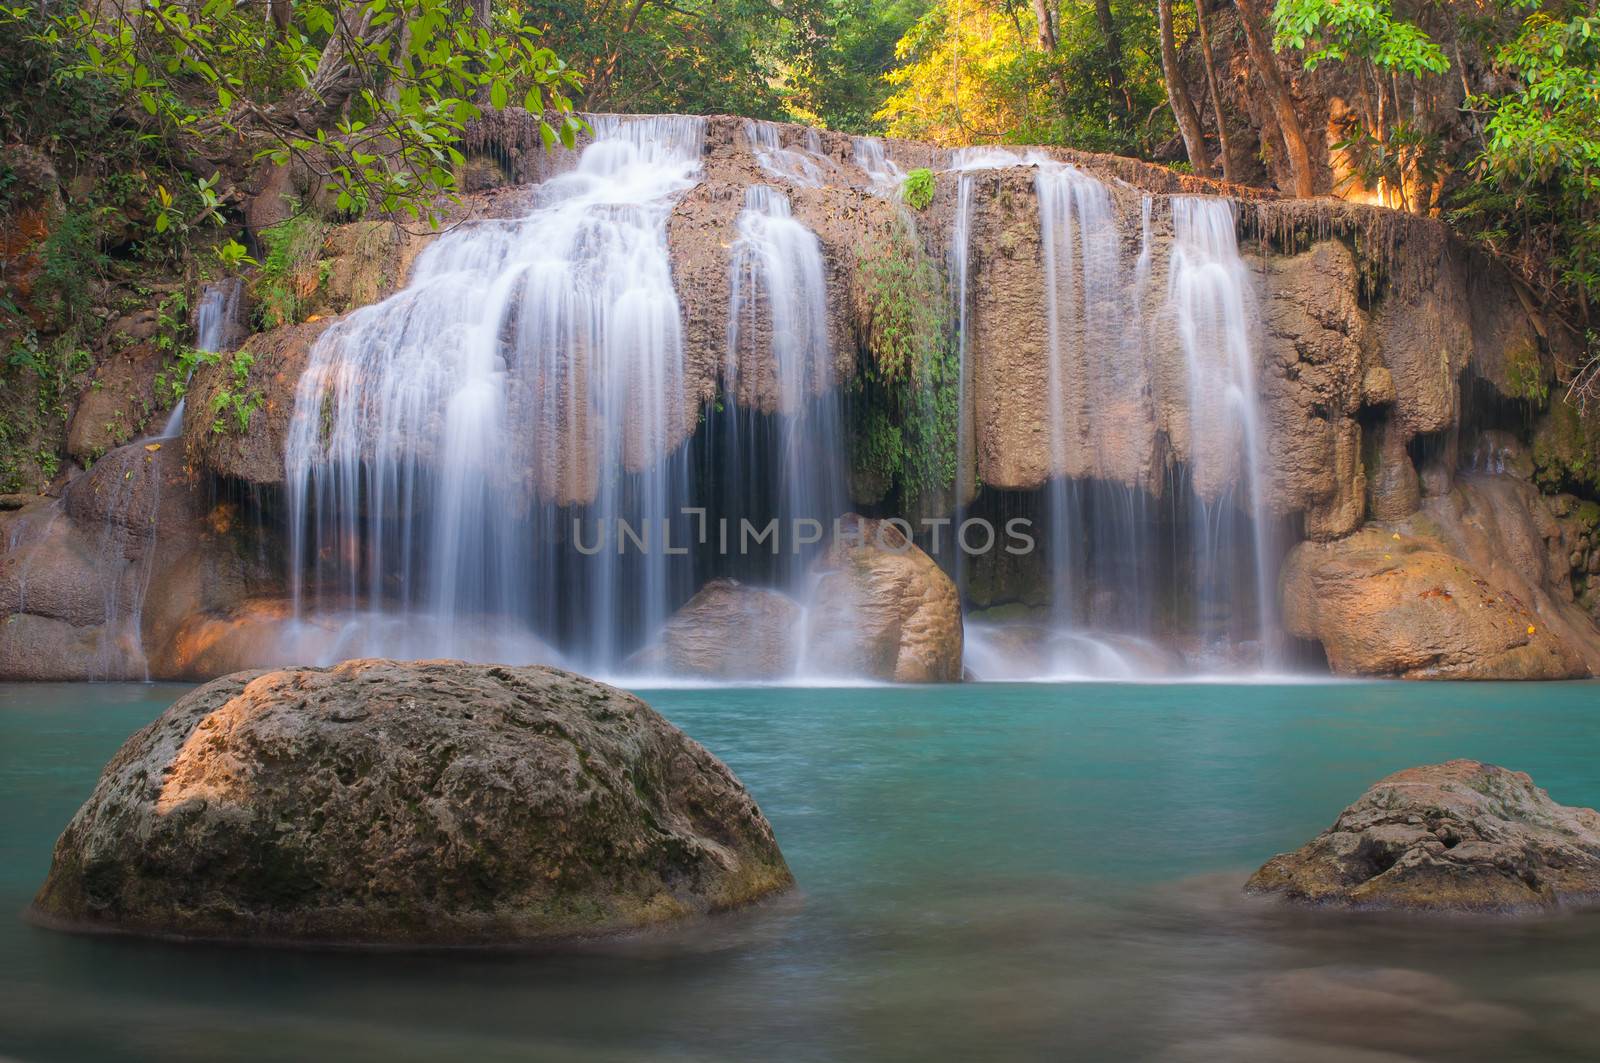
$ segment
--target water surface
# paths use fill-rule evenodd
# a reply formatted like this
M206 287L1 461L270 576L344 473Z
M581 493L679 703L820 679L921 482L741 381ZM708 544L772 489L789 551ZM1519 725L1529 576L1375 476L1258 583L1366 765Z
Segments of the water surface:
M1588 684L976 685L922 689L670 689L645 693L665 714L729 763L767 811L802 889L796 896L729 917L610 944L535 954L409 954L256 950L65 935L27 925L19 915L47 869L51 845L120 743L183 692L181 686L0 686L0 1054L25 1059L344 1059L733 1060L776 1059L1527 1060L1600 1058L1600 914L1515 923L1297 913L1239 897L1238 885L1261 860L1310 838L1377 777L1402 767L1466 755L1529 771L1559 801L1600 807L1600 685Z

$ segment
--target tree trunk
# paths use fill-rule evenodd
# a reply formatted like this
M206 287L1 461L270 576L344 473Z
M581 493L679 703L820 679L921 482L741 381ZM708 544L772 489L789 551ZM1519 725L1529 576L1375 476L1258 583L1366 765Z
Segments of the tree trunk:
M293 14L290 0L269 0L269 19L280 36L287 32L291 26Z
M1059 41L1054 20L1048 0L1032 0L1032 8L1036 18L1038 42L1050 65L1051 78L1064 111L1070 99L1070 91L1060 68L1055 61L1055 55L1059 45Z
M1218 135L1222 174L1225 180L1231 182L1235 181L1234 163L1215 66L1208 25L1207 0L1195 0L1197 21L1203 67L1209 95L1212 103Z
M1158 0L1158 8L1162 69L1170 106L1175 118L1194 172L1202 176L1210 176L1211 168L1199 117L1182 76L1172 29L1172 0Z
M1235 0L1252 62L1263 83L1282 135L1289 160L1296 196L1309 197L1314 195L1314 172L1309 151L1292 95L1277 65L1277 59L1264 32L1260 0Z
M1121 35L1113 16L1109 0L1095 0L1095 12L1105 43L1107 59L1108 82L1112 93L1114 107L1124 118L1133 114L1134 106L1131 91L1128 86L1124 65Z
M1059 45L1054 24L1052 19L1047 0L1032 0L1032 7L1036 18L1038 42L1042 50L1048 54L1053 54Z

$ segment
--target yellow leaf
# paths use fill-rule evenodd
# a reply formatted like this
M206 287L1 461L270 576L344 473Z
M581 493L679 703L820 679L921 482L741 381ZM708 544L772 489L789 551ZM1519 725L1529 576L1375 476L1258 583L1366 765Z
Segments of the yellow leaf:
M1533 625L1529 625L1527 628L1527 633L1530 637L1536 633L1536 627Z
M161 450L161 444L157 443L146 444L144 449L149 452L155 452Z

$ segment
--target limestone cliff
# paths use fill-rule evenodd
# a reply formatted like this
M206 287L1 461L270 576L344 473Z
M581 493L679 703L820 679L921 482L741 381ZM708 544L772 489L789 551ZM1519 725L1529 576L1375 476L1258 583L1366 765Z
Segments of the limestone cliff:
M1285 569L1285 620L1290 634L1322 643L1337 671L1417 675L1590 674L1600 666L1591 577L1600 572L1591 432L1550 393L1557 365L1571 354L1509 274L1428 219L1332 200L1291 200L1258 195L1233 207L1258 326L1256 389L1268 445L1263 502L1296 546ZM1222 395L1195 394L1169 305L1175 196L1223 195L1224 187L1149 164L1055 149L974 170L931 145L888 141L884 152L899 168L932 167L936 194L925 211L908 210L860 160L852 138L793 126L758 127L740 118L707 118L699 181L675 202L665 227L685 342L681 423L653 443L660 457L693 441L705 408L720 402L770 414L779 404L764 323L729 352L730 253L747 187L778 186L823 246L834 387L849 388L860 358L860 259L904 215L936 262L950 262L965 231L968 299L964 393L972 427L958 460L968 493L1024 498L1061 479L1119 485L1152 499L1187 489L1209 504L1236 504L1241 455L1195 432L1196 418ZM251 338L247 386L263 397L246 433L214 431L205 418L189 419L182 445L200 498L208 477L258 490L263 510L281 509L285 436L297 385L314 343L347 312L396 289L425 239L366 225L332 230L312 319ZM1039 192L1040 158L1095 176L1108 192L1117 253L1140 270L1123 331L1136 339L1113 348L1088 330L1072 337L1067 362L1052 369ZM474 131L471 192L451 221L468 225L525 211L532 183L571 167L572 153L543 154L528 123L508 113ZM1371 617L1394 625L1398 600L1448 627L1466 599L1428 573L1448 570L1506 608L1544 664L1505 666L1513 646L1466 639L1461 650L1407 652L1401 624L1389 645L1358 653L1344 643L1350 631L1371 642ZM93 608L42 603L37 583L29 602L0 600L16 620L3 643L7 674L27 674L22 626L92 620ZM1039 572L1017 564L1005 576L984 571L983 605L1037 601ZM1503 461L1473 472L1473 448L1507 430L1527 463L1507 473ZM201 409L237 382L225 363L197 372L189 400ZM69 516L73 536L96 536L104 518ZM147 646L175 627L145 619ZM17 546L0 563L8 575L23 563ZM585 492L563 487L559 503L585 502ZM560 459L588 468L593 456L564 453ZM1389 571L1410 583L1376 590ZM155 575L150 600L170 594ZM66 676L73 666L59 662L44 671ZM66 540L50 549L85 555ZM1399 533L1403 548L1379 549Z

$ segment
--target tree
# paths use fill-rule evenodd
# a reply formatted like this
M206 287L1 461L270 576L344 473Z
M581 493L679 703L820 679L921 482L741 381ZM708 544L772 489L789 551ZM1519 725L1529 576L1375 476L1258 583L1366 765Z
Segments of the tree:
M1103 37L1105 50L1108 85L1114 97L1114 106L1118 107L1125 121L1134 112L1134 101L1129 87L1123 55L1121 31L1118 26L1109 0L1094 0L1095 17Z
M1425 32L1412 23L1395 18L1388 0L1279 0L1272 16L1276 47L1303 51L1305 68L1311 71L1324 61L1335 60L1351 64L1357 73L1364 124L1341 143L1354 175L1362 176L1404 209L1421 203L1407 191L1408 180L1424 182L1432 178L1428 140L1401 116L1402 96L1399 77L1406 76L1415 94L1415 79L1445 72L1450 66L1442 50Z
M1172 135L1159 55L1156 12L1140 0L1047 0L1042 6L1053 28L1048 35L1040 33L1038 9L1032 0L932 0L932 7L905 32L896 48L900 64L888 74L891 89L879 117L897 135L924 136L954 145L986 141L1070 144L1081 149L1147 155Z
M949 146L1008 140L1020 130L1037 128L1050 103L1046 77L1039 77L1038 52L1030 45L1035 31L1025 23L1032 11L1007 13L980 0L943 0L920 18L897 44L895 53L902 64L886 76L892 90L878 116L892 135L927 138Z
M357 214L370 209L432 220L436 196L455 193L454 167L463 161L456 144L466 126L487 107L502 108L514 98L539 116L545 142L572 144L580 126L568 97L578 80L510 7L489 18L487 0L467 11L455 0L275 0L264 20L260 8L224 0L128 0L124 3L94 5L53 17L39 39L72 57L60 76L66 81L107 80L125 93L125 119L140 137L160 139L198 183L207 216L220 220L221 206L238 195L229 182L257 160L300 165L323 180L341 209ZM157 206L156 227L172 222L170 193ZM230 242L232 257L244 251Z
M1235 180L1234 162L1215 65L1208 24L1209 14L1206 8L1206 0L1195 0L1197 25L1199 34L1202 63L1209 96L1212 103L1217 128L1223 178L1230 182Z
M1306 140L1293 97L1277 65L1277 58L1264 32L1260 0L1236 0L1240 23L1245 35L1252 66L1261 79L1273 112L1289 163L1296 196L1309 197L1315 195L1315 174Z
M1185 83L1176 48L1172 22L1172 0L1157 0L1162 68L1170 105L1194 172L1202 176L1210 174L1211 168L1199 116Z
M1594 306L1600 299L1600 18L1592 6L1571 2L1528 14L1515 38L1497 50L1496 67L1514 80L1514 87L1500 97L1474 96L1469 103L1488 112L1483 150L1476 160L1483 188L1468 207L1455 213L1458 219L1476 221L1492 246L1516 233L1522 249L1526 274L1529 254L1547 245L1554 280L1572 292L1580 328L1586 329L1591 358L1573 379L1570 395L1583 405L1600 398L1600 339L1593 327Z

